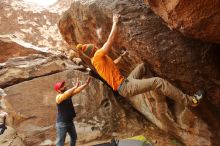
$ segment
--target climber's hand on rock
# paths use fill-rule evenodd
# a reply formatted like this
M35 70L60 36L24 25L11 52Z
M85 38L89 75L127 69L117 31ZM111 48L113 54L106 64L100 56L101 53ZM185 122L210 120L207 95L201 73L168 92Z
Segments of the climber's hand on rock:
M87 86L91 81L91 77L88 77L88 78L86 81Z
M71 82L73 83L75 88L79 87L80 83L78 78L77 77L76 82Z
M124 56L128 56L129 54L130 53L126 50L127 51L123 51L121 55L123 57Z
M118 23L120 16L119 14L113 14L113 23Z

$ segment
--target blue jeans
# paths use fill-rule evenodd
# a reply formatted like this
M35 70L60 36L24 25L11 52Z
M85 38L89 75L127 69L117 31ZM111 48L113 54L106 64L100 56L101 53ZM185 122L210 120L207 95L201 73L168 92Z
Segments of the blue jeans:
M66 133L68 133L70 137L70 146L75 146L77 138L77 134L76 132L74 123L70 123L58 122L57 124L56 122L57 137L57 141L56 146L64 146L66 135Z

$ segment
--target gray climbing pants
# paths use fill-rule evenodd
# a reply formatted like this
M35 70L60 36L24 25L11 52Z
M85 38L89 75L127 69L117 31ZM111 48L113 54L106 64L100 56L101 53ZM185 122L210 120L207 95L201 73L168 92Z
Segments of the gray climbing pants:
M186 106L188 106L190 102L191 97L189 95L185 94L169 82L163 79L158 77L154 77L145 79L142 79L145 75L147 71L147 68L145 64L143 63L141 64L139 64L130 74L121 84L118 89L118 93L124 97L129 97L149 91L153 90L156 91L160 92L165 96L172 99L177 102Z

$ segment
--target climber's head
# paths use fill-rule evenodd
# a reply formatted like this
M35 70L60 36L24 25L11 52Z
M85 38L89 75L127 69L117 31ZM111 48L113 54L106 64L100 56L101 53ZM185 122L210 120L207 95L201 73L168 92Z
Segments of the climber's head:
M55 92L56 91L60 93L62 93L66 91L65 82L66 81L62 81L57 83L54 85Z
M97 50L97 47L93 44L87 44L81 45L83 44L79 44L76 46L77 50L78 50L88 57L91 58L92 58Z

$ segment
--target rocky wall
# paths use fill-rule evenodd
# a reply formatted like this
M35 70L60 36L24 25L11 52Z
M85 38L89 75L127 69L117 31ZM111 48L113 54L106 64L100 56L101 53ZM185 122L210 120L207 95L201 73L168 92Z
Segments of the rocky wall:
M181 139L183 143L190 146L203 145L218 145L220 141L216 141L219 135L219 116L218 112L219 108L220 87L219 80L220 79L219 72L219 46L202 42L184 37L180 33L171 30L164 24L162 20L151 11L142 0L108 0L104 1L100 0L93 0L89 1L81 0L73 3L68 11L65 12L59 22L59 28L64 40L73 48L79 43L93 43L99 47L105 43L111 29L112 21L112 13L119 13L121 16L118 34L112 48L113 50L110 55L114 60L123 50L129 50L129 57L123 60L119 67L126 77L139 63L144 62L149 64L154 76L158 76L167 79L186 93L192 95L200 88L205 89L207 93L207 98L203 100L199 107L193 109L184 107L172 101L167 101L166 97L164 97L155 92L131 98L131 102L134 107L159 127L171 133ZM146 109L150 109L153 115L149 116Z

